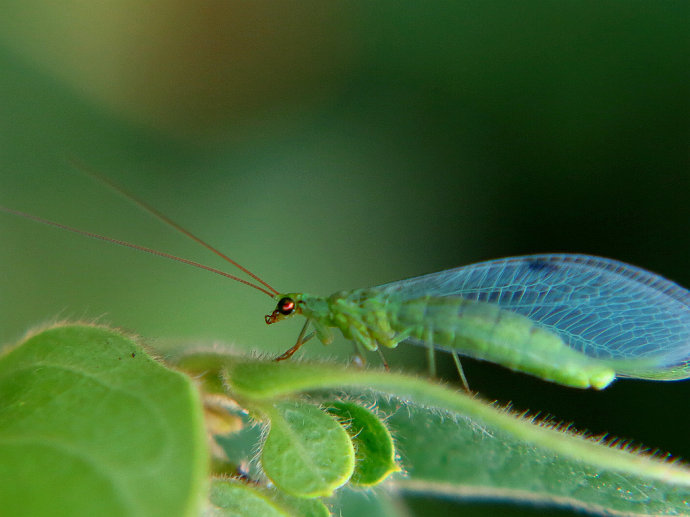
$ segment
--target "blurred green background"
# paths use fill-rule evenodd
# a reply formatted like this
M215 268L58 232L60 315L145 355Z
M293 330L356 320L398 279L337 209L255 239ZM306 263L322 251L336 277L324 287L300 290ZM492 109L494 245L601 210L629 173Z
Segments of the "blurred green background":
M370 286L495 257L550 251L582 252L631 261L690 287L688 224L690 217L690 71L689 4L684 1L644 2L563 1L559 2L227 2L47 2L27 0L4 2L0 31L0 204L228 269L212 255L76 171L70 160L80 160L126 187L266 279L279 290L329 294L340 289ZM262 317L274 307L266 296L205 272L0 214L0 343L12 343L31 327L59 318L93 318L137 332L164 354L179 344L221 342L274 355L292 345L301 322L266 328ZM601 393L573 391L470 360L465 365L470 385L486 397L513 402L516 408L538 410L597 434L607 432L688 458L690 383L619 382ZM403 347L386 355L395 366L421 368L423 351ZM311 342L303 354L347 358L352 347L341 339L328 349ZM443 503L468 515L486 513L488 505ZM540 515L544 510L500 507L503 515ZM420 516L432 508L427 501L409 500ZM442 370L455 382L451 365Z

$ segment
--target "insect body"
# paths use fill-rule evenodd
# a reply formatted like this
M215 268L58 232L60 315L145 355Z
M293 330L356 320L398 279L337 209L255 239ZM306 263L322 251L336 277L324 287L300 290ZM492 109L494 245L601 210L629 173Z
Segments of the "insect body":
M690 292L656 274L613 260L584 255L557 254L507 258L476 264L371 288L340 292L326 298L297 293L277 295L280 299L277 309L265 318L268 324L301 313L315 328L316 335L325 345L332 340L332 328L340 329L344 336L369 350L385 347L393 348L403 341L442 349L490 361L561 384L581 388L605 388L616 376L660 380L676 380L690 377ZM304 342L305 326L296 345L279 359L290 357Z
M326 298L302 293L280 293L263 280L144 202L98 174L81 168L83 172L118 192L165 223L218 255L251 277L247 280L193 261L127 242L78 229L12 209L0 206L1 211L83 235L150 253L210 271L249 286L277 300L276 309L264 318L268 325L299 314L307 319L295 345L276 360L288 359L314 335L326 345L333 340L333 329L338 329L361 349L395 348L402 341L426 346L430 352L437 348L481 359L565 385L581 388L605 388L616 376L657 380L674 380L690 378L690 292L658 275L617 261L585 255L554 254L507 258L480 263L371 288L338 292ZM313 325L315 333L307 334L308 325Z

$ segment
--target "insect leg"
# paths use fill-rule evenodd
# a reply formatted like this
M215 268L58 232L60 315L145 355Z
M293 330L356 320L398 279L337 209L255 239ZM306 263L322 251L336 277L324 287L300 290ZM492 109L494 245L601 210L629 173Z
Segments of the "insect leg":
M471 392L461 364L460 359L456 351L451 352L459 375L464 387L467 392Z
M306 332L311 321L310 319L307 319L297 339L296 344L281 355L276 358L275 361L281 361L290 358L300 347L314 336L314 331L305 336Z
M380 346L378 348L377 346L377 351L380 357L383 364L384 368L387 372L391 370L390 369L387 361L384 355Z
M427 353L428 373L431 378L436 378L435 350L433 344L433 331L431 327L427 327L424 334L425 338L424 340L427 348Z

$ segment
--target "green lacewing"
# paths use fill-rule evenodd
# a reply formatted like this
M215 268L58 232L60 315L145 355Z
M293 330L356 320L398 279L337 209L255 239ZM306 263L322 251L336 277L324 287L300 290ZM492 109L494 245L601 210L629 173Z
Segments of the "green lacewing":
M690 377L690 291L654 273L615 260L580 254L548 254L506 258L483 262L369 288L341 291L326 297L300 293L281 293L256 275L146 203L94 171L82 171L119 193L163 222L215 253L247 275L248 280L190 260L124 241L85 231L16 210L0 206L1 211L83 235L146 252L210 271L253 288L276 300L276 308L264 318L268 325L299 314L307 318L295 345L276 359L283 360L290 357L314 335L325 345L333 340L333 330L337 329L358 348L373 351L396 347L401 341L426 346L433 363L433 349L451 351L462 376L457 354L497 363L514 370L571 387L604 389L617 377L657 380L678 380ZM310 324L315 331L307 333Z

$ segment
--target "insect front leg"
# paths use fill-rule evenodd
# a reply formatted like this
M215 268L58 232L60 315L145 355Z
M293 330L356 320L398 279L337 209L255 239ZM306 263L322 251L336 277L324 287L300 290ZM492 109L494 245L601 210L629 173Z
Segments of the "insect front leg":
M305 343L312 338L316 333L312 332L306 335L305 335L311 320L307 319L297 339L296 344L281 355L276 358L275 361L280 361L285 360L289 358Z

